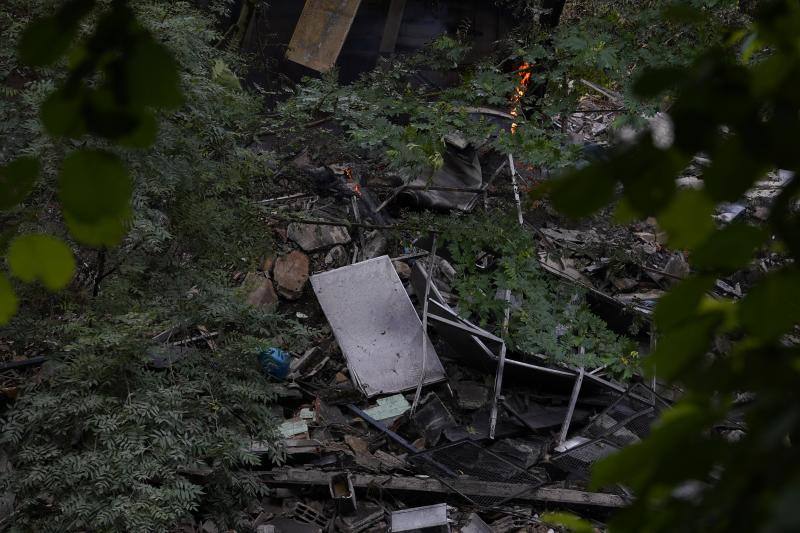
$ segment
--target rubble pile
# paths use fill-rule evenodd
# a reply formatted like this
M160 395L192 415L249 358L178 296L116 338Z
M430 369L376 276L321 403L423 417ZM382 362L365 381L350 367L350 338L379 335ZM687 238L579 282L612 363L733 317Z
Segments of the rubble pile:
M356 164L313 168L307 160L303 170L314 179L315 194L293 195L269 201L269 221L280 245L274 257L265 259L262 271L243 274L243 292L252 305L271 305L292 313L326 333L303 353L288 353L274 346L258 355L262 366L280 392L275 414L286 461L272 464L267 457L267 443L249 443L248 449L264 456L260 475L272 492L252 514L256 531L373 531L549 531L540 514L549 510L568 510L601 523L612 509L624 506L629 496L623 487L608 487L603 492L588 491L589 468L595 461L646 436L652 422L667 403L642 383L631 386L611 380L601 369L584 369L542 360L536 364L507 346L501 335L483 329L458 313L458 295L452 290L453 266L437 253L436 233L401 226L384 207L403 200L391 190L372 188L358 176ZM575 253L600 239L595 233L543 227L541 263L546 266L554 250ZM428 202L421 189L412 189L418 207L429 208L447 202L453 175L447 175L448 184ZM504 185L483 183L479 176L467 195L484 200ZM454 190L451 209L472 210L479 203ZM510 170L504 160L491 181ZM474 181L476 165L470 164L469 175ZM507 294L511 306L517 297Z

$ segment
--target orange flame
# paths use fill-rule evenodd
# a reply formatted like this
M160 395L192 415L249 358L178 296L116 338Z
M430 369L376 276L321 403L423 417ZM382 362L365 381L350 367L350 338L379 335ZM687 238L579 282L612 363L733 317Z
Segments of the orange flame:
M361 188L357 181L354 179L353 172L351 167L345 167L344 170L345 175L348 181L348 184L350 188L357 196L361 197Z
M532 64L528 62L524 62L517 71L517 75L520 79L511 97L511 107L510 114L515 118L519 117L521 110L521 101L527 92L532 75ZM511 125L511 132L512 134L516 133L518 125L515 121Z

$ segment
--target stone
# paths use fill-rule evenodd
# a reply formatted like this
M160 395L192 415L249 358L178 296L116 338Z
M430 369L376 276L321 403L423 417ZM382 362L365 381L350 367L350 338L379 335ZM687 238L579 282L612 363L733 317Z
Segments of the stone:
M278 297L275 291L271 280L262 273L252 272L246 275L242 285L247 294L246 301L249 305L270 309L274 309L278 304Z
M347 250L343 245L337 245L329 250L324 259L324 263L327 267L336 268L347 265L349 261Z
M400 279L405 281L410 280L412 271L410 266L406 263L401 261L393 261L393 265Z
M285 298L291 300L295 300L301 297L303 289L309 278L309 259L306 255L299 251L294 251L277 259L275 263L273 274L277 287L278 293Z
M611 280L612 283L617 290L624 292L630 291L634 289L638 286L638 282L632 278L624 277L619 278L617 277L612 277Z
M363 253L363 258L366 260L378 257L384 254L388 246L388 240L383 233L377 230L369 231L365 236L365 241Z
M265 258L262 264L262 271L266 273L269 276L272 272L275 262L275 257L271 255Z
M682 253L676 253L670 257L664 269L665 272L675 277L683 279L689 275L690 271L690 267ZM677 283L677 280L673 278L668 281L671 283Z
M339 244L345 244L350 242L350 236L346 229L340 226L318 225L314 224L290 223L287 232L288 238L297 243L305 252L310 252L330 247Z

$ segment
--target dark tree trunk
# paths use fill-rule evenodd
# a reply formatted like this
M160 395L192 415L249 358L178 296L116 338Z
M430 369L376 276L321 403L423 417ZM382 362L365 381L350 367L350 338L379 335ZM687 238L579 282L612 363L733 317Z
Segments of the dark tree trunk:
M567 0L543 0L542 5L543 9L548 10L548 13L543 15L540 20L545 27L554 28L559 24L560 18Z

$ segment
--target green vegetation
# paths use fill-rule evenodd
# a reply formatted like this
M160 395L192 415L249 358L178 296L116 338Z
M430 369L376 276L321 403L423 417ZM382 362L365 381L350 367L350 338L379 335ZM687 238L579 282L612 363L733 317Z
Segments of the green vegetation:
M508 339L516 349L533 357L544 354L552 361L594 369L606 365L615 376L627 379L639 370L636 358L630 356L635 350L634 343L611 332L603 321L588 309L582 289L544 274L539 265L532 236L520 230L516 218L497 212L491 212L487 215L463 217L447 227L441 236L449 243L448 250L454 257L457 274L453 284L459 296L459 307L477 317L484 325L490 321L495 327L502 322L505 306L503 300L497 298L496 287L508 287L520 302L518 307L511 310ZM484 270L477 267L475 259L487 254L496 258L497 264L491 269Z
M15 525L25 531L159 531L190 517L214 516L220 526L237 527L237 514L264 489L246 468L260 460L243 449L252 440L274 443L273 424L268 409L274 391L260 373L253 355L257 347L277 343L300 350L311 332L289 320L244 305L229 282L231 269L253 270L272 245L249 198L270 194L270 184L261 178L273 169L273 154L245 148L259 125L260 98L213 76L215 65L240 66L237 56L213 47L220 38L209 16L184 3L130 2L137 19L124 20L151 47L166 46L175 60L183 102L178 110L154 114L148 101L122 111L158 120L158 133L149 148L122 147L121 132L109 136L89 125L78 141L50 134L45 103L70 81L78 54L106 15L125 5L99 3L77 28L68 56L49 67L32 69L19 62L15 46L30 20L53 13L52 2L3 1L0 14L4 35L0 48L0 143L3 159L27 154L4 168L3 175L21 179L3 180L2 244L14 281L1 277L0 312L7 321L14 312L11 288L18 294L19 310L1 334L19 355L48 354L44 380L29 387L3 421L0 447L15 467L0 478L0 491L12 490L16 495ZM198 324L222 333L215 352L191 350L164 370L153 369L154 360L164 357L152 336L175 327L174 340L197 334ZM71 223L70 212L80 212L81 221L113 220L125 224L121 233L81 233L92 225ZM87 73L80 93L92 99L104 86ZM147 40L149 35L165 39L162 45ZM278 460L282 451L272 447L270 455ZM142 77L149 85L155 72Z
M598 464L595 486L623 483L638 496L611 526L619 531L791 531L800 527L794 507L800 490L798 348L792 335L800 318L800 222L796 210L800 180L797 173L774 203L764 228L735 223L718 230L710 217L717 203L737 200L765 172L779 168L800 172L800 40L800 6L793 0L767 1L752 28L734 1L694 0L679 2L592 0L569 3L562 25L550 32L536 23L541 1L507 0L527 21L480 63L467 63L469 29L438 39L422 53L393 60L346 87L333 74L301 82L264 125L264 106L256 89L243 88L236 75L246 67L241 57L215 46L221 39L210 13L225 14L231 1L211 1L207 13L185 2L7 0L0 5L0 248L6 263L0 277L0 324L15 354L48 354L41 381L29 385L2 420L0 447L14 468L0 475L0 491L16 494L15 526L24 531L163 531L193 517L212 517L219 527L242 527L240 512L265 489L247 469L260 459L244 449L251 441L276 441L269 405L277 392L261 375L252 354L263 345L302 350L316 334L293 320L244 305L230 274L255 270L273 247L263 216L252 200L282 193L274 179L279 158L313 142L324 156L365 160L369 169L427 176L443 163L444 135L459 130L468 140L514 154L520 163L558 170L575 164L581 152L551 120L573 111L588 90L578 80L585 79L613 88L625 109L614 124L643 127L642 115L667 109L674 126L674 143L656 146L648 131L614 149L609 160L569 173L546 188L553 205L569 216L587 216L613 203L621 221L654 215L676 249L689 250L696 273L663 298L654 317L660 342L644 366L687 392L647 439ZM547 278L538 268L532 241L507 216L491 212L485 218L436 220L454 255L461 305L487 324L497 324L503 312L493 288L506 285L523 298L512 314L509 340L521 351L588 367L605 365L617 376L628 377L639 370L631 342L612 333L586 306L580 291ZM705 294L717 278L747 265L766 246L782 250L791 260L784 269L766 273L741 301L714 300ZM469 118L469 106L508 106L524 63L534 75L514 136ZM197 325L220 333L215 349L172 352L150 339L165 329L192 336ZM676 190L675 178L698 153L711 159L702 190ZM457 85L443 89L409 83L421 68L457 74ZM730 443L715 431L735 409L745 415L747 434ZM287 154L253 148L264 127L283 141ZM499 260L494 271L477 270L474 258L488 250ZM305 126L326 119L341 129L323 134ZM578 530L585 526L569 515L555 514L551 520ZM282 450L273 444L268 457L280 462ZM753 393L746 404L734 404L741 393Z
M800 257L800 219L795 208L800 182L796 172L773 203L765 229L737 222L719 230L707 222L715 203L736 200L767 171L778 169L800 170L800 157L794 143L800 133L800 6L796 1L766 2L751 31L734 33L728 47L711 48L689 67L652 69L639 78L635 88L642 97L669 100L675 138L670 146L655 147L651 135L643 134L634 144L619 147L609 161L586 168L555 184L552 200L564 211L575 216L587 214L612 200L616 183L624 185L624 198L618 209L624 215L655 215L669 234L671 245L691 249L697 274L681 283L659 303L655 317L660 336L657 350L647 360L648 369L685 388L685 396L664 416L649 438L598 464L593 475L597 487L616 482L627 484L638 496L631 506L617 516L612 526L623 531L729 531L735 529L763 531L791 531L800 527L800 518L795 507L800 486L800 462L796 446L800 417L797 399L800 381L795 331L800 318L800 276L795 265ZM705 294L717 278L747 265L762 246L782 247L792 260L784 268L767 273L740 302L713 300ZM696 153L704 153L711 159L702 190L676 190L674 178ZM743 414L748 433L733 443L723 438L712 428L723 423L734 409ZM723 336L732 344L724 353L713 349L714 341ZM734 402L743 391L752 394L751 400L739 405Z

